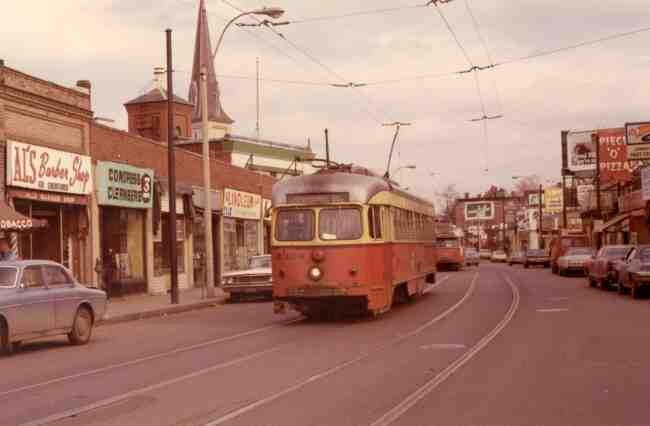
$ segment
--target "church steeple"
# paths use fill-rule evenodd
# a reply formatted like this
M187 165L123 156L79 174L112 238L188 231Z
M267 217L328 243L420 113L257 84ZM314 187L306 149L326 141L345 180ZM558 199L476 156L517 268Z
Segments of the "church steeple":
M195 45L192 74L188 97L190 102L194 105L194 111L192 119L193 123L201 122L202 116L201 106L200 98L200 75L202 67L205 66L207 71L208 113L209 121L225 125L229 125L234 122L223 109L221 104L219 87L216 76L212 54L212 50L206 9L204 0L200 0Z

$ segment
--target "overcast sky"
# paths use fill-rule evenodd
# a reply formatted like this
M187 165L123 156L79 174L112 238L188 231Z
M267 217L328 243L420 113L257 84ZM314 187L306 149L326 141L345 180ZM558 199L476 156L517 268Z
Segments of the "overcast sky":
M335 161L354 162L379 170L384 169L393 129L380 127L380 121L408 121L414 125L402 129L395 166L415 163L417 170L401 172L402 184L427 197L453 182L461 192L482 192L491 184L510 187L512 175L535 174L558 180L560 169L560 130L621 126L627 121L647 120L650 58L650 31L633 36L480 72L479 77L487 115L504 114L504 119L488 121L488 144L484 137L482 124L467 121L482 115L474 78L469 74L373 85L357 90L311 85L297 85L262 82L262 137L303 146L309 137L316 152L323 153L323 128L329 127ZM1 56L9 66L64 85L73 85L79 79L90 79L93 84L93 107L98 116L114 118L118 127L126 127L126 114L122 105L149 87L154 66L164 66L164 28L173 28L177 94L187 98L197 14L198 0L39 0L4 4ZM294 24L277 28L289 40L349 82L375 82L457 71L469 66L434 8L413 8L372 15ZM468 0L496 63L542 51L648 26L648 0L620 0L612 3L599 0ZM262 62L262 78L331 83L341 81L267 29L242 30L232 27L216 60L217 73L230 76L254 77L256 56ZM279 0L275 1L235 0L236 5L248 10L262 6L278 6L287 10L284 20L298 20L382 8L418 5L418 0ZM235 119L234 134L255 134L255 81L222 77L220 81L224 109ZM462 0L440 6L475 65L486 65L489 61ZM213 45L226 20L237 13L221 0L207 0Z

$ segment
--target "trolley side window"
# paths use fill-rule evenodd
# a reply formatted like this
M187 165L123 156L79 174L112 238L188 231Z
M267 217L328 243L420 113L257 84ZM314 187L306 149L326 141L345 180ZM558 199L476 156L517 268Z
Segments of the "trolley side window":
M336 209L324 209L319 212L319 231L320 239L325 241L340 240L356 240L362 237L362 228L361 211L357 208L340 208Z
M382 239L382 226L381 211L379 206L371 206L368 210L368 220L370 237L373 239Z
M276 224L276 238L280 241L311 241L314 237L314 212L310 210L280 210L277 215Z

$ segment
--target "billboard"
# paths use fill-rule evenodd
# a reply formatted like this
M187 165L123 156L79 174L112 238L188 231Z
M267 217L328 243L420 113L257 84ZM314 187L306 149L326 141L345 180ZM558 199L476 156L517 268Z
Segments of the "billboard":
M535 191L533 192L529 192L527 196L527 200L528 206L538 206L539 204L539 191ZM544 194L542 194L542 203L544 203Z
M635 160L650 160L650 122L641 122L639 123L625 123L625 136L628 154L628 158Z
M567 167L570 172L590 172L595 171L596 165L596 145L592 140L593 131L583 131L581 132L568 132L566 136L566 147Z
M465 220L489 220L494 219L495 213L494 202L486 202L481 201L477 202L469 202L465 204Z
M551 213L558 213L562 211L563 205L563 199L562 188L554 187L546 188L544 192L544 211Z

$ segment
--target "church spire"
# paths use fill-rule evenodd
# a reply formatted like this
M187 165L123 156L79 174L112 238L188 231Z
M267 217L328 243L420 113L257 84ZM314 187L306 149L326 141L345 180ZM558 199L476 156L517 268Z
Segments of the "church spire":
M200 99L200 76L202 67L205 66L207 71L208 113L209 120L211 121L229 125L234 122L223 109L221 104L219 87L212 57L212 50L206 9L204 0L200 0L195 45L192 74L189 92L189 101L194 105L193 122L200 122L202 118L201 104Z

